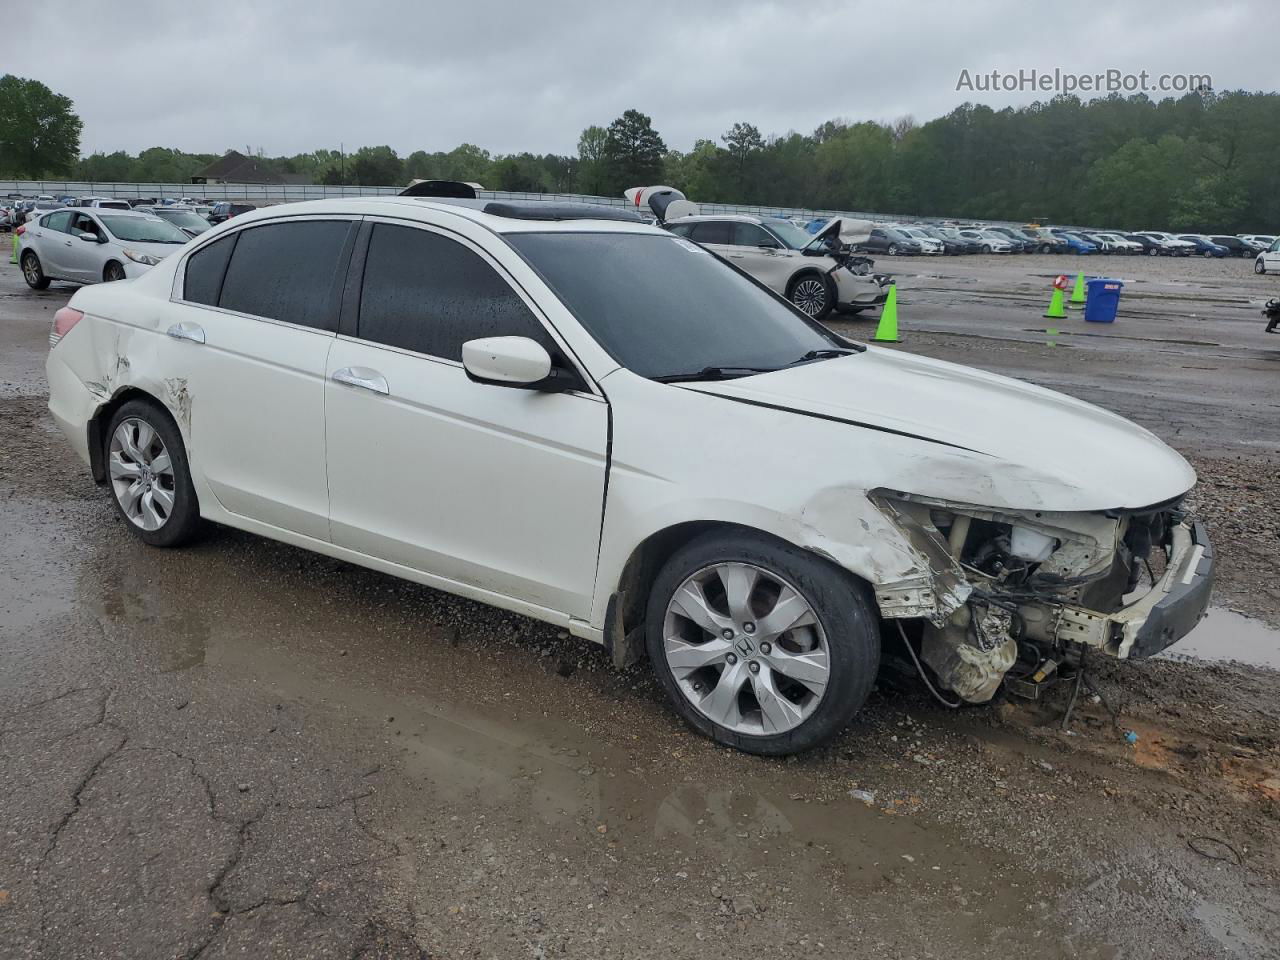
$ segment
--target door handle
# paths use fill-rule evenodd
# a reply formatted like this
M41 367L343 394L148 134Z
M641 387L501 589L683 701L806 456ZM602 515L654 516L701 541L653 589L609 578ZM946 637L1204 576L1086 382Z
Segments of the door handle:
M72 241L68 240L69 241L65 241L65 246L71 247L73 245Z
M206 344L206 337L204 329L196 323L184 321L171 325L166 332L169 337L180 340L187 340L199 344Z
M746 255L739 253L729 253L727 256L732 259L744 259Z
M331 375L331 379L335 382L358 388L382 395L390 395L389 387L385 377L376 371L366 367L346 367L334 371Z

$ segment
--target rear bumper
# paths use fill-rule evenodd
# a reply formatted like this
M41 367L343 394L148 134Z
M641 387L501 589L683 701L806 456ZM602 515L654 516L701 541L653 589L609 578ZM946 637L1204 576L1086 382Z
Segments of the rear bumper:
M103 401L86 387L71 369L51 352L46 362L46 371L49 384L49 398L48 409L75 452L86 464L90 463L88 440L88 425Z

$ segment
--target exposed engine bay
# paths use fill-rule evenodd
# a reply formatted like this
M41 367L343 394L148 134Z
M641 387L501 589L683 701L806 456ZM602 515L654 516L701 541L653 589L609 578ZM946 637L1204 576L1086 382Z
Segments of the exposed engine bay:
M1207 609L1212 580L1212 552L1202 527L1192 521L1178 501L1141 509L1098 513L1010 512L921 500L904 493L873 497L929 560L937 586L932 595L933 608L921 621L919 656L945 688L971 704L989 701L1018 663L1035 665L1076 660L1083 648L1095 648L1115 658L1148 657L1184 636ZM909 616L913 598L889 592L880 599L884 616Z

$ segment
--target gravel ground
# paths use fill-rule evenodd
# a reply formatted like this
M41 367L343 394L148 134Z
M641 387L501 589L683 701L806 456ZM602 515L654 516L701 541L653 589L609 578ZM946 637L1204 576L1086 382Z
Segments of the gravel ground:
M796 954L867 958L990 957L1015 951L1046 958L1251 958L1280 956L1280 674L1225 662L1096 662L1064 728L1069 685L1050 685L1042 700L947 711L900 672L892 650L867 709L829 747L786 761L745 757L693 736L674 718L644 666L618 674L600 651L518 617L227 529L216 529L187 551L149 551L130 537L47 417L41 368L48 319L67 291L30 296L3 267L0 274L0 566L0 808L6 812L0 870L0 954L7 957L689 957ZM1137 414L1193 458L1201 477L1195 505L1211 525L1222 569L1219 596L1275 624L1275 434L1260 433L1278 399L1257 386L1274 364L1245 306L1214 301L1207 320L1126 315L1108 335L1052 349L1027 330L1042 259L901 262L905 348L1002 369ZM1126 265L1171 284L1196 270L1199 297L1238 263L1141 261ZM1117 390L1121 370L1142 388ZM1212 349L1167 340L1213 340Z

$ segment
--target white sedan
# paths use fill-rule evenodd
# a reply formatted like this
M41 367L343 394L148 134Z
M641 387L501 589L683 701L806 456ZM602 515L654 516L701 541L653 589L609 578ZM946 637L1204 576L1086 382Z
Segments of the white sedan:
M156 216L112 209L67 208L46 214L26 224L20 235L19 263L27 285L38 290L46 289L52 280L91 283L137 278L186 243L189 235Z
M882 643L901 645L943 699L985 703L1021 655L1149 657L1188 632L1207 608L1214 558L1204 530L1181 505L1196 476L1185 460L1144 429L1086 403L1008 378L842 339L698 245L607 207L370 197L276 206L239 216L189 243L134 282L85 287L54 318L47 368L52 414L134 535L158 548L180 545L212 520L528 615L607 646L618 665L647 658L676 709L696 730L746 751L780 755L819 744L848 724L874 686Z
M1280 238L1275 238L1267 249L1257 254L1255 261L1255 273L1262 274L1270 272L1280 273Z

